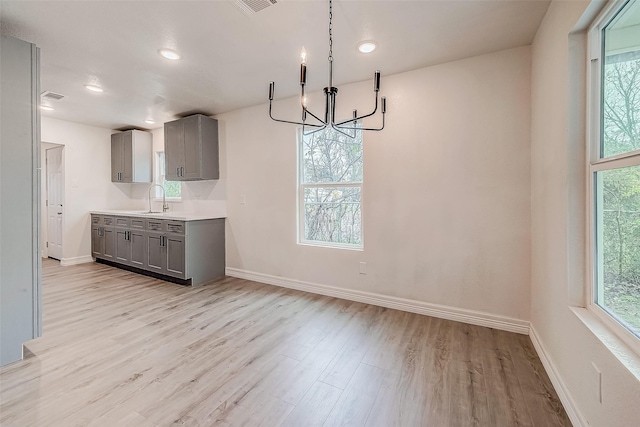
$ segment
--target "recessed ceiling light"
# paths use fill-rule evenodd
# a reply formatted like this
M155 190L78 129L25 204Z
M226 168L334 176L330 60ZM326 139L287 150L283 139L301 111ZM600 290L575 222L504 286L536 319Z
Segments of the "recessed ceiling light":
M143 121L146 123L149 124L155 124L155 121L150 119L147 119Z
M365 42L361 42L358 46L358 50L362 53L369 53L375 50L377 45L373 42L369 41L363 41Z
M86 84L88 85L85 85L85 88L91 91L99 93L103 92L103 89L99 86L90 84Z
M49 111L53 111L54 109L53 107L46 105L42 105L39 107L43 110Z
M176 51L169 49L161 49L157 52L165 58L171 60L177 60L181 58L181 57Z

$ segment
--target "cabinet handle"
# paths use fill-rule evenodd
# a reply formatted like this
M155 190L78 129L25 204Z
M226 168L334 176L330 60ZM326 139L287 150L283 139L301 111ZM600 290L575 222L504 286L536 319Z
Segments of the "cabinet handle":
M160 246L163 247L165 246L165 236L160 236Z
M184 167L179 168L181 169L181 177L184 177Z
M177 167L177 175L179 178L180 174L180 167Z

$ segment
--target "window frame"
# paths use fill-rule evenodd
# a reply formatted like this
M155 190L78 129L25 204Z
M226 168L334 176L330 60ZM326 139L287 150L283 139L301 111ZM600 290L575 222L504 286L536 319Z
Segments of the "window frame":
M602 101L604 90L603 80L604 30L621 11L630 3L637 0L614 0L607 5L593 22L588 30L587 67L587 154L586 158L587 222L587 277L586 308L610 330L616 335L636 353L640 355L640 338L628 329L614 316L596 303L599 281L600 254L598 250L598 216L597 173L605 171L635 166L640 166L640 149L607 157L601 157L601 151L603 147L601 133L603 124Z
M312 183L304 183L304 176L303 141L302 127L296 127L297 165L297 198L296 202L297 206L296 210L297 230L297 244L309 246L360 251L364 251L364 212L363 208L364 202L364 135L362 135L362 163L363 167L362 176L362 181L353 181L336 183L332 182ZM360 244L353 244L329 242L314 240L309 240L305 238L305 213L304 192L306 188L360 188Z
M165 188L166 193L166 188L164 185L166 174L164 175L161 174L161 152L166 156L165 150L158 150L154 152L156 155L154 161L154 169L153 184L157 184ZM180 185L180 197L170 196L165 196L166 201L178 202L182 201L182 185ZM153 200L156 201L162 201L162 195L158 187L154 187Z

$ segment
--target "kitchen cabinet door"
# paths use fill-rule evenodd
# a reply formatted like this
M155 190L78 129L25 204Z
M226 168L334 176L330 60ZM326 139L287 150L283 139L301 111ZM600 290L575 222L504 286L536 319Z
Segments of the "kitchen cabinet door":
M140 268L146 268L147 248L147 240L146 233L143 231L132 229L130 231L130 246L131 248L130 265Z
M101 230L101 226L92 223L91 232L91 237L92 257L97 258L102 258L104 253L104 241Z
M115 260L116 254L116 248L115 229L111 227L107 228L108 227L102 227L102 231L104 243L104 247L103 258L109 260Z
M165 139L165 176L167 180L174 181L180 180L181 170L184 166L184 126L181 120L164 123Z
M115 261L125 264L129 264L131 256L131 243L129 239L129 231L126 229L116 228L114 232L115 234Z
M147 270L163 274L166 272L166 250L164 246L164 236L160 233L146 232L147 248Z
M167 259L166 262L166 274L177 277L186 278L185 274L186 272L185 253L186 249L185 242L185 236L181 236L168 234L165 238L166 252Z
M111 182L121 182L121 175L123 168L123 157L124 151L123 147L124 143L123 133L120 133L111 135Z
M184 130L183 149L182 147L184 161L181 173L181 178L185 180L196 180L201 178L201 165L202 157L201 146L202 142L201 137L202 134L200 125L201 121L201 117L197 115L182 119Z
M133 131L123 132L122 150L121 154L122 162L122 170L121 181L128 183L134 182L134 154L133 150L134 146L134 135ZM152 153L149 153L150 157L151 157ZM136 143L140 143L138 140ZM153 160L150 158L149 161Z

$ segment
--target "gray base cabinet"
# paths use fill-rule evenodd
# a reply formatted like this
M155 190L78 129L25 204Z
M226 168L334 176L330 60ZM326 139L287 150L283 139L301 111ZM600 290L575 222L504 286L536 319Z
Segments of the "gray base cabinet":
M92 225L91 232L92 240L91 244L93 257L114 261L116 258L116 237L115 230L113 226L113 222L114 218L110 216L92 216Z
M193 285L198 285L223 276L225 268L224 218L190 221L184 221L118 216L108 216L92 214L92 255L96 258L150 272L159 275L179 279Z

